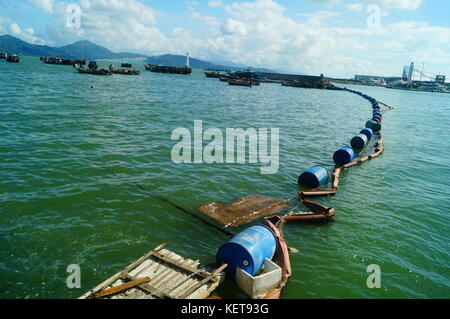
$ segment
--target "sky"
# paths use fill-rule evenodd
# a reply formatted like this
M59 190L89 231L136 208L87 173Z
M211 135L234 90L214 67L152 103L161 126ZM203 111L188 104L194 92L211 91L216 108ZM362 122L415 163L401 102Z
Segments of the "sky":
M315 75L323 74L327 76L349 78L357 74L392 76L401 76L403 66L415 62L417 68L424 68L428 75L445 74L450 79L450 0L444 0L213 0L74 0L70 1L50 0L0 0L0 35L9 34L31 43L61 46L80 40L89 40L117 52L133 52L149 55L190 53L193 57L215 62L231 62L250 66Z

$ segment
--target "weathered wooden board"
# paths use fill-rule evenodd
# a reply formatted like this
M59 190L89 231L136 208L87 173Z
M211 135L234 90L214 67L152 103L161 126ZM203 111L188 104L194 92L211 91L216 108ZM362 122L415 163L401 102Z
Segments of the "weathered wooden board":
M199 261L185 258L169 250L159 247L151 251L131 264L122 271L118 273L79 298L84 299L92 298L101 291L122 285L134 280L138 280L147 277L151 280L136 286L108 297L114 299L149 299L168 298L173 299L182 297L185 299L203 299L208 297L224 279L224 272L217 272L217 269L201 265ZM210 276L216 271L216 276Z

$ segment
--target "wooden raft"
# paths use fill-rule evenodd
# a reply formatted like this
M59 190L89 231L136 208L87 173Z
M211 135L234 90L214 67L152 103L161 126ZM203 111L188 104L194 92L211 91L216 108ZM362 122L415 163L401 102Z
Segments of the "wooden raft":
M83 295L78 299L106 298L117 299L205 299L215 290L224 279L224 273L222 272L226 265L221 266L217 269L201 265L198 260L193 260L184 258L171 251L164 248L166 244L164 243L159 246L138 259L124 269Z

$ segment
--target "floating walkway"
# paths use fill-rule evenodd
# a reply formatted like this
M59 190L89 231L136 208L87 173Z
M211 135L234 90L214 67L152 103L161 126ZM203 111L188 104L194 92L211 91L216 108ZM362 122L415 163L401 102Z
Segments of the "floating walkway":
M196 260L185 258L171 251L164 248L166 244L162 244L152 250L132 263L124 269L111 277L79 298L80 299L97 299L101 298L114 299L205 299L215 290L224 279L224 275L223 270L227 267L226 263L217 269L202 265Z

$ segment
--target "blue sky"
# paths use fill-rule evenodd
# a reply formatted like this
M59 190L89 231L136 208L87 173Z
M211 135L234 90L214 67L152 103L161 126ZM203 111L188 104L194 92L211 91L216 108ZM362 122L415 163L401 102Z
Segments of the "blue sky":
M0 11L0 34L11 34L29 42L59 46L86 39L107 47L114 51L130 51L149 55L166 53L181 54L188 52L195 57L213 61L228 61L241 64L312 74L324 73L330 76L349 77L355 74L365 74L400 75L403 66L413 61L420 65L424 62L428 72L447 74L450 78L450 0L249 0L245 1L229 0L90 0L61 1L57 0L2 0ZM81 28L66 28L67 6L72 3L81 6ZM366 12L371 5L372 11Z

